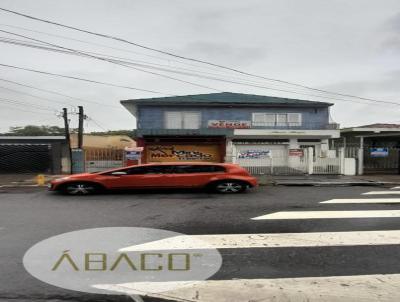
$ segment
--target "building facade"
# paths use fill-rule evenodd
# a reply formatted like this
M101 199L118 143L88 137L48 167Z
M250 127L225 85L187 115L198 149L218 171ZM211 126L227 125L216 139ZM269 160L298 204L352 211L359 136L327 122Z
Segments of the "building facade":
M329 139L339 137L338 125L330 122L329 117L330 103L234 93L214 93L208 94L160 98L125 100L120 102L136 119L136 137L137 145L144 147L143 162L190 161L229 162L242 158L253 158L259 156L274 154L289 154L289 150L297 150L312 147L314 151L314 156L327 156Z
M341 138L331 140L331 148L343 147L346 151L346 155L354 157L358 159L359 165L358 174L400 174L400 124L378 123L372 124L345 128L341 129Z

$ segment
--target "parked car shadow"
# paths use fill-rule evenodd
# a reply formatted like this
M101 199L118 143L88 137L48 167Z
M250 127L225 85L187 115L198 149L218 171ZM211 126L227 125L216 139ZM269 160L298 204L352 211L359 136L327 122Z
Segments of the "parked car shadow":
M109 190L105 190L101 192L96 193L87 195L74 195L72 196L86 197L90 196L115 195L144 195L167 194L171 195L176 194L191 194L205 196L215 196L230 195L228 194L219 193L207 191L206 189L196 188L162 188L158 189L154 188L144 189L139 189L127 189ZM68 197L70 196L57 191L49 192L49 193Z

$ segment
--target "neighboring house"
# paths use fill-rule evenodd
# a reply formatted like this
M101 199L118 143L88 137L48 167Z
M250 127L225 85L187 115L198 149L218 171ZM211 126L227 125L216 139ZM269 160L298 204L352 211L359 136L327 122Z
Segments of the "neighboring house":
M393 173L400 174L400 124L377 123L373 124L341 129L341 135L340 139L332 140L331 144L335 147L345 147L346 154L351 155L359 159L357 160L363 163L361 170L359 168L359 174L368 173L393 174Z
M290 149L313 147L317 156L327 156L329 139L339 137L338 125L330 122L329 117L330 103L225 92L208 94L144 99L122 100L121 104L136 117L137 125L136 136L137 146L144 146L144 153L143 162L188 161L201 161L220 162L229 161L242 155L250 150L264 150L255 152L259 155L272 151L273 153L286 152Z
M53 174L68 173L70 170L70 156L67 141L64 136L0 136L0 173L46 173Z
M136 142L133 139L126 135L95 135L83 134L83 148L86 149L90 148L93 149L123 149L126 147L132 147L136 146ZM72 148L78 148L78 134L75 133L70 135L71 145Z
M73 165L73 171L77 172L91 172L120 167L125 164L124 151L125 147L135 147L136 143L133 139L126 135L91 135L85 134L83 137L83 146L84 154L78 154L73 151L73 161L76 165ZM72 134L70 135L72 149L75 150L78 146L78 134Z
M400 124L375 123L375 124L344 128L340 130L341 134L341 138L334 141L335 146L350 147L400 147Z

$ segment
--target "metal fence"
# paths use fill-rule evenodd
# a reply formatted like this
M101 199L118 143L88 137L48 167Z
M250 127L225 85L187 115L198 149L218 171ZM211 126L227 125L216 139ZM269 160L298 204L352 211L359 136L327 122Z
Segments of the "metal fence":
M86 172L90 173L110 169L122 167L124 163L124 150L120 149L112 148L106 148L102 149L98 148L91 149L84 149L85 155L85 168Z
M317 157L316 157L313 164L313 174L340 174L341 170L341 160L339 157L333 158L323 157L325 158Z
M239 156L235 156L235 162L249 171L250 174L257 175L267 174L268 175L299 175L307 173L307 167L308 157L307 150L304 150L303 156L289 156L289 150L285 149L286 150L273 150L270 155L266 156L262 156L251 158L242 158Z
M371 152L371 148L365 148L363 153L364 157L364 173L375 173L394 174L398 173L399 169L399 156L400 148L385 148L388 152L386 156L379 157L373 156Z
M315 157L311 150L304 148L302 156L297 155L292 157L288 149L282 150L272 150L268 156L253 158L240 158L240 156L235 156L234 161L249 171L252 175L287 175L322 174L327 174L336 175L341 173L342 169L342 162L338 153L333 157L321 157L317 155Z

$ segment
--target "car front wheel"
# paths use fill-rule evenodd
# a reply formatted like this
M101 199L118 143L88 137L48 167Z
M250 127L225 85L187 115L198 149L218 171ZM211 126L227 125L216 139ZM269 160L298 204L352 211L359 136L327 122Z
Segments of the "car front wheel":
M76 182L76 183L65 184L60 190L63 194L72 195L87 195L94 194L99 192L99 188L96 184Z
M247 188L247 184L246 184L242 182L231 180L225 180L227 181L222 181L214 184L213 188L214 190L215 191L219 193L239 193L244 192Z

